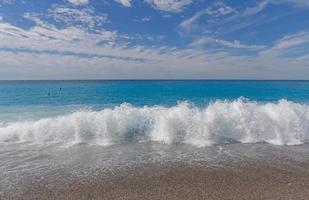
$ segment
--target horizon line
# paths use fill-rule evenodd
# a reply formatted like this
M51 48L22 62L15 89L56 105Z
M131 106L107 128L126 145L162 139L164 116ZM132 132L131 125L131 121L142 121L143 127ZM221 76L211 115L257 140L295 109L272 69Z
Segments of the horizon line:
M309 79L0 79L0 81L309 81Z

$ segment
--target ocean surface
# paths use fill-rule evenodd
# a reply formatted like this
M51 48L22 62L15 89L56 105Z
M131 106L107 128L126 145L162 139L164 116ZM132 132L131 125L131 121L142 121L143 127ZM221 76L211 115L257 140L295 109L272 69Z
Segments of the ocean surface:
M177 161L192 163L203 161L217 166L224 160L238 159L242 157L251 158L269 157L270 153L287 156L292 165L292 160L309 160L309 90L309 81L0 81L0 196L14 193L20 190L25 190L30 183L47 175L56 179L66 176L93 174L95 170L113 170L143 163L155 163Z
M280 145L304 144L309 138L309 82L305 81L0 81L0 143L8 144L21 142L40 143L62 143L66 144L85 143L111 145L116 143L154 141L168 144L179 143L186 143L199 146L232 142L250 143L263 142Z

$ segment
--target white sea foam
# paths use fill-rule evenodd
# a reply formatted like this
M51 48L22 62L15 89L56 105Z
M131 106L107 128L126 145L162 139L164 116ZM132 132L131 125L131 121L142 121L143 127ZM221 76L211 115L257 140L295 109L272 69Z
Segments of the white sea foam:
M264 142L277 145L294 145L306 143L309 139L309 105L295 103L285 100L281 100L276 103L263 103L251 102L241 98L235 101L219 101L213 102L203 107L196 107L187 102L180 103L176 106L172 107L155 106L151 107L135 107L128 104L123 104L114 108L107 108L100 111L79 111L71 114L50 118L43 119L36 121L28 121L0 124L0 143L25 142L39 143L60 142L71 144L84 142L91 144L107 145L126 142L135 142L154 141L168 144L179 143L190 144L196 146L206 146L216 144L239 142L242 143L251 143Z

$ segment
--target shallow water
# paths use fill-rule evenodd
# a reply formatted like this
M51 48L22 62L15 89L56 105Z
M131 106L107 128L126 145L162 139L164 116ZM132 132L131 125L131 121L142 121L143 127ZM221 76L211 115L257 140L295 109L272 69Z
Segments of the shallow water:
M23 192L33 185L44 180L54 188L56 184L68 182L70 179L78 177L92 177L115 174L115 175L143 165L164 165L167 163L181 163L186 165L199 166L205 166L213 168L221 168L233 170L238 170L239 165L244 165L251 162L259 162L266 166L286 170L308 173L309 151L309 145L287 146L277 146L266 144L239 144L219 145L208 147L199 148L186 144L171 145L149 142L145 143L130 143L106 147L84 144L80 144L68 147L65 147L59 144L47 145L32 145L28 143L18 144L10 144L2 147L0 151L0 158L1 162L0 167L0 195L9 196L13 196Z

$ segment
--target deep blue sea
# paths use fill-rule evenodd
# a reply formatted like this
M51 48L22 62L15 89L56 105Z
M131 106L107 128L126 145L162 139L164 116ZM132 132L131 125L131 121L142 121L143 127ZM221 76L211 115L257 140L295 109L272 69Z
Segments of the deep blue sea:
M143 164L171 162L183 162L187 164L206 163L215 167L230 167L241 160L261 160L261 162L270 162L275 159L284 160L289 166L301 169L302 165L295 163L307 162L309 158L309 81L0 81L0 197L15 199L17 194L22 196L34 182L44 179L55 185L65 177L95 176L98 170L102 171L106 170L116 174L120 169Z

